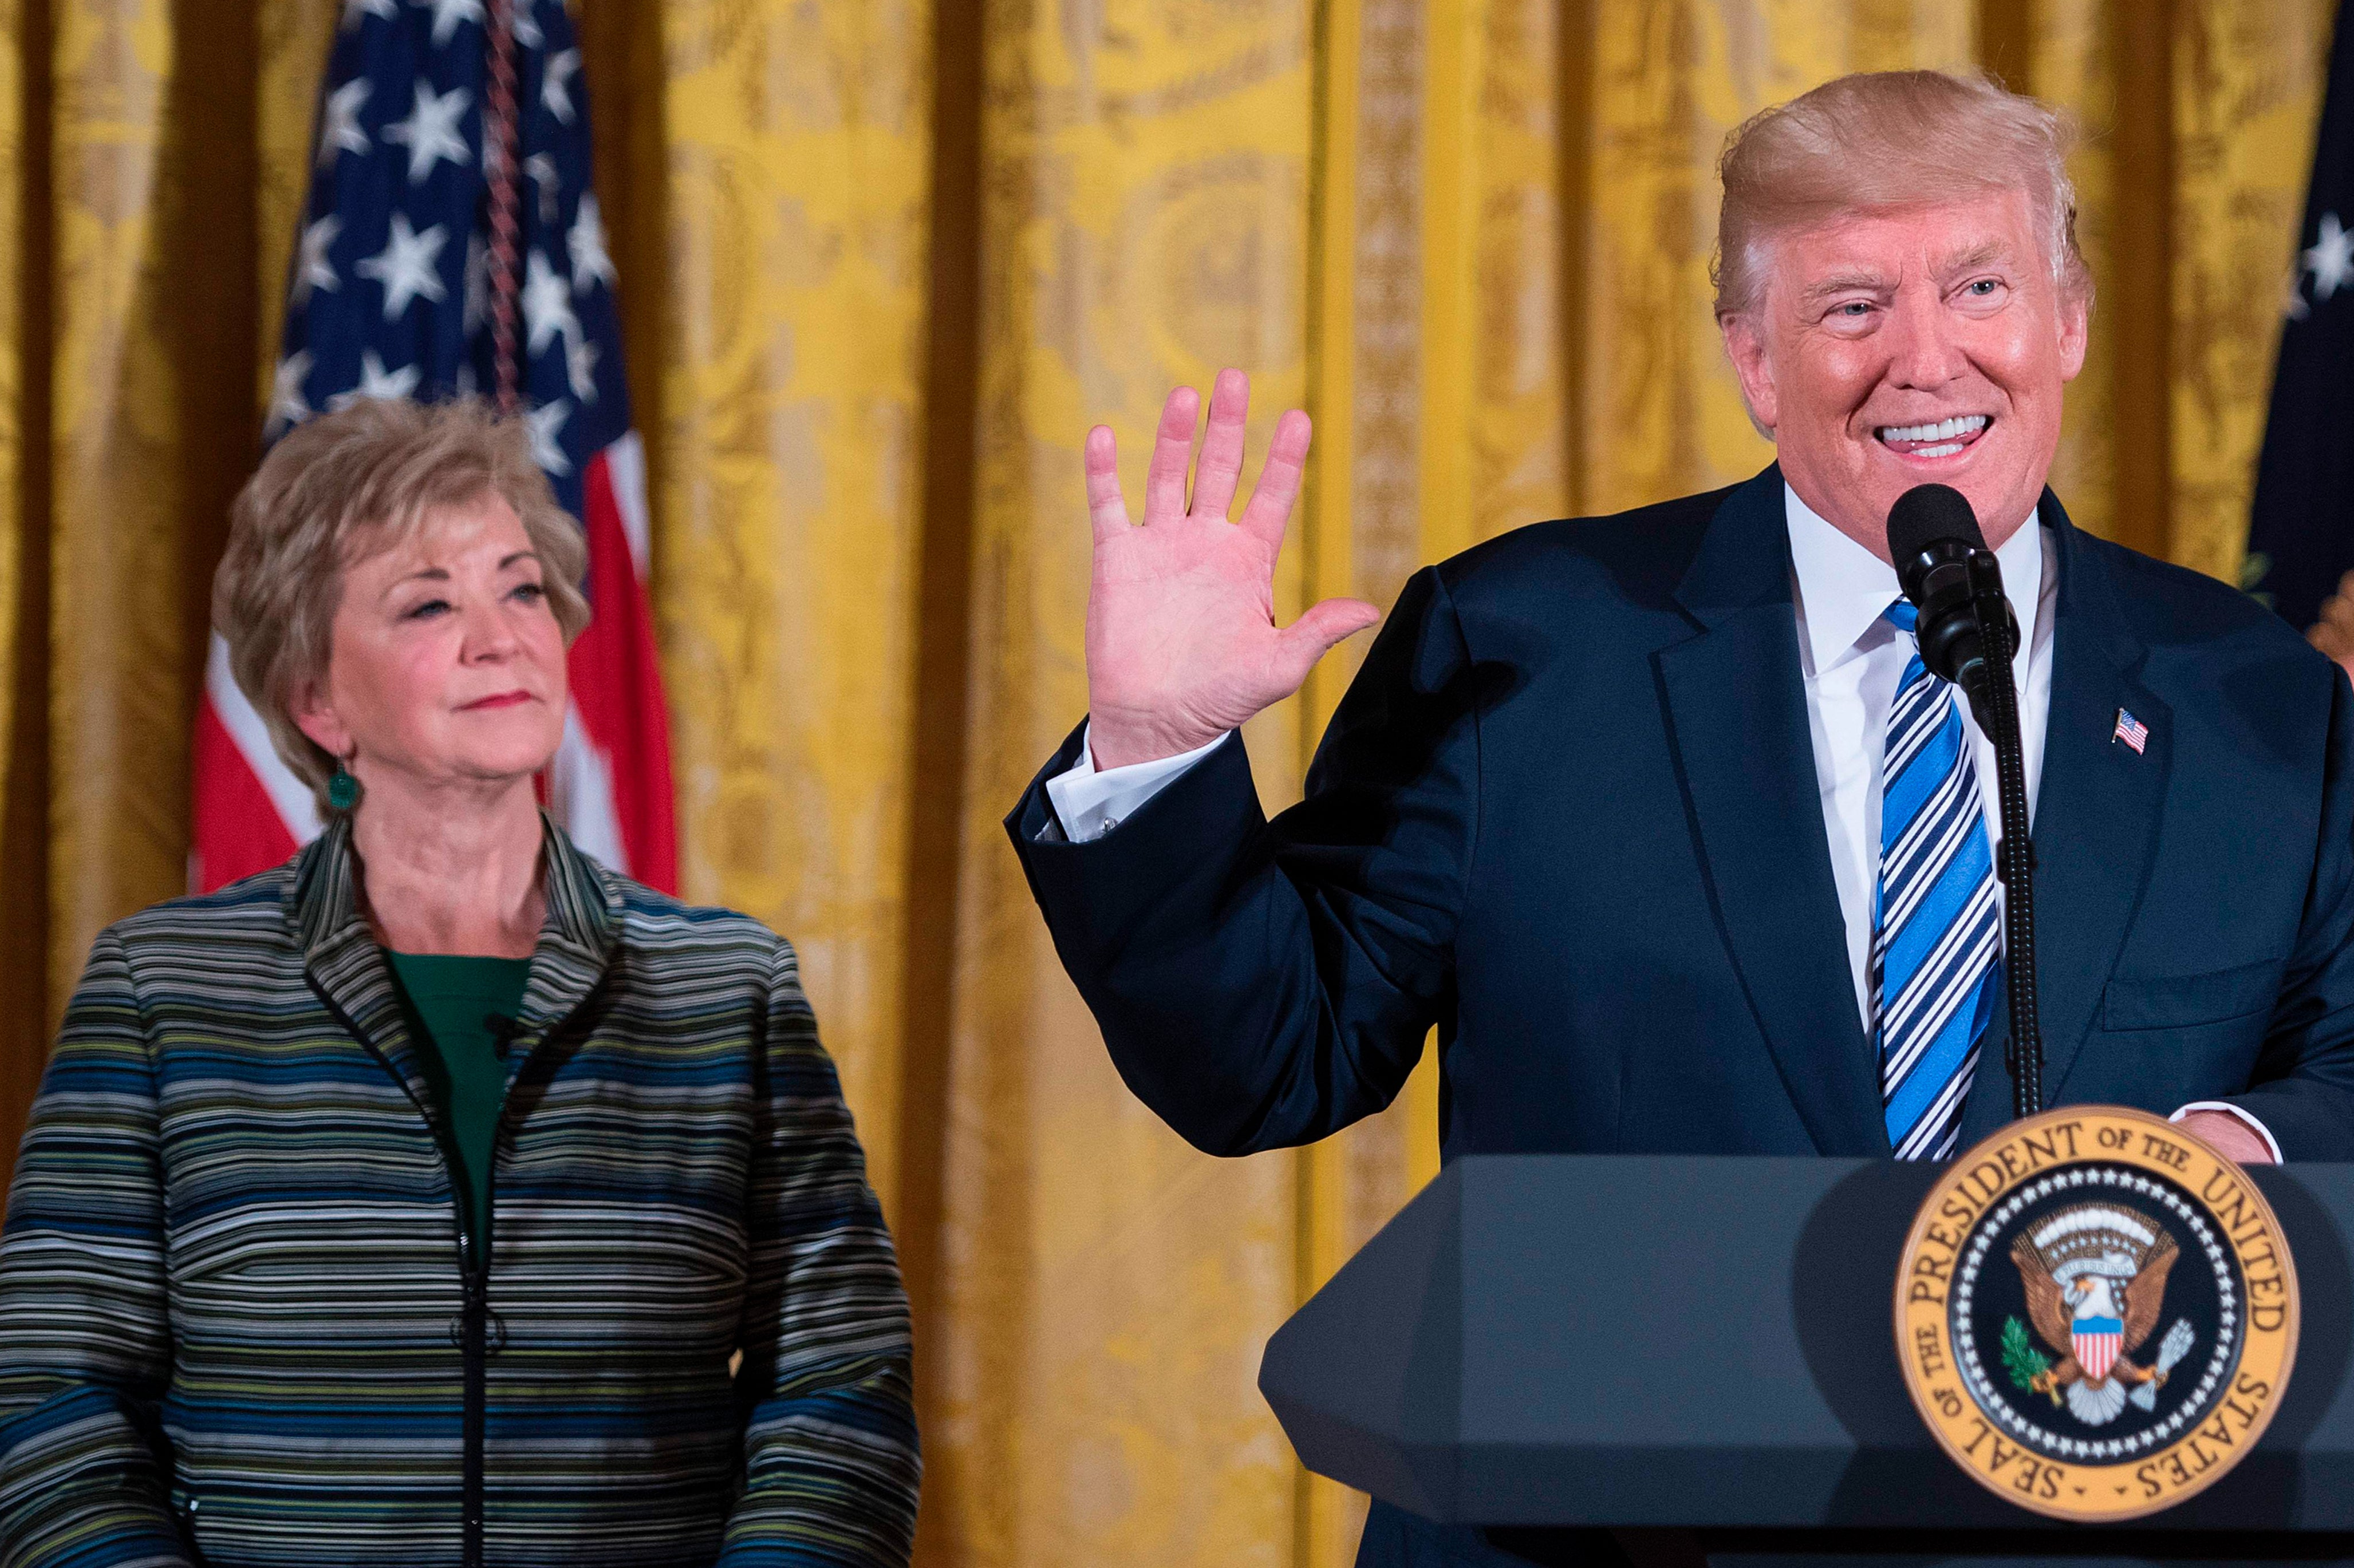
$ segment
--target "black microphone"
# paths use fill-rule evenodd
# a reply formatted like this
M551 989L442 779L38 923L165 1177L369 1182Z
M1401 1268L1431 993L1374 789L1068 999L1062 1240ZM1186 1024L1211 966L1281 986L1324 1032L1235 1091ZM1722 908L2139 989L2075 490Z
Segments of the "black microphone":
M1915 635L1923 662L1931 673L1961 687L1996 753L2001 842L1996 846L1996 873L2004 885L2004 969L2009 1032L2006 1057L2013 1086L2014 1117L2024 1118L2042 1109L2042 1058L2035 970L2031 844L2013 665L2019 643L2019 620L2002 590L2000 567L1967 498L1949 486L1927 482L1900 495L1888 516L1888 545L1903 591L1917 610Z
M514 1037L521 1032L522 1025L518 1019L492 1011L482 1018L482 1027L491 1037L494 1057L502 1063L507 1058Z
M1971 504L1958 491L1931 482L1908 490L1893 506L1888 522L1889 550L1904 594L1918 610L1916 636L1924 664L1934 673L1962 687L1983 730L1992 736L1996 727L1987 705L1992 697L1988 643L1981 630L1982 613L1999 603L1999 611L1982 618L2006 626L2013 651L2017 644L2017 620L2001 591L1999 562L1988 548Z

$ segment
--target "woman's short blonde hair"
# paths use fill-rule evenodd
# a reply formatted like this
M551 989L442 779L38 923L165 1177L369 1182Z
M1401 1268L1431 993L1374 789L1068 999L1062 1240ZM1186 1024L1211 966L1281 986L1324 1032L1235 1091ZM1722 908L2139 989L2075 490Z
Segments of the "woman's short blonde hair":
M2014 188L2027 193L2062 293L2089 302L2092 281L2074 235L2075 195L2065 164L2078 139L2072 119L2031 98L2010 92L1989 77L1917 70L1849 74L1754 116L1731 133L1719 164L1723 194L1713 270L1718 317L1744 314L1759 303L1765 240L1849 212L1903 209Z
M230 668L239 686L267 724L277 753L322 798L337 761L296 727L291 710L306 686L325 679L345 570L412 535L431 513L495 494L514 509L540 560L550 607L568 644L588 622L589 608L578 587L586 567L585 540L534 460L523 418L500 416L477 398L429 404L362 398L297 427L275 444L233 504L228 543L213 584L211 623L228 644Z

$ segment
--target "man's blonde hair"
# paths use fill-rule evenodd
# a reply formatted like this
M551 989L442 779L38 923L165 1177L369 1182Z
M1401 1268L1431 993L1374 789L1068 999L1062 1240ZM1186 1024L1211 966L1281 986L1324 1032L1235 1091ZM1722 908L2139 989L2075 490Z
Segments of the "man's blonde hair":
M1915 70L1846 75L1754 116L1731 133L1719 164L1723 192L1713 276L1718 317L1744 314L1760 303L1764 243L1774 236L1852 212L1897 210L2016 188L2028 196L2055 281L2064 295L2090 301L2091 279L2074 237L2075 197L2065 163L2078 138L2072 119L2031 98L2010 92L1990 78Z
M274 446L233 503L228 543L213 584L211 625L225 639L236 683L268 726L277 754L323 799L337 760L299 730L291 709L306 685L325 680L345 569L413 535L429 514L495 494L514 509L539 559L550 607L568 645L589 621L589 608L578 587L586 567L586 543L533 458L524 420L497 415L477 398L427 404L364 398L297 427Z

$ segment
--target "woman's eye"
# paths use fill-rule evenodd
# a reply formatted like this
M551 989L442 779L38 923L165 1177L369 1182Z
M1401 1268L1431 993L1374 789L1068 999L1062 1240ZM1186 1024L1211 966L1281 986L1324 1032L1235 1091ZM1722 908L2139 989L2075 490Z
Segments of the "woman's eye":
M424 601L411 608L406 614L405 619L417 620L429 619L451 609L448 601L437 599Z
M528 604L536 604L546 598L546 591L542 585L535 583L525 583L518 586L514 591L514 597L522 602Z

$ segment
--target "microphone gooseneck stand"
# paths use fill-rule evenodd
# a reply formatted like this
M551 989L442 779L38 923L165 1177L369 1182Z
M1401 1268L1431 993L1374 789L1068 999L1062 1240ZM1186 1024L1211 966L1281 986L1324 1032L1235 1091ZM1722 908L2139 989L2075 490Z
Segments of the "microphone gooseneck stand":
M2025 1118L2041 1111L2043 1055L2037 991L2033 901L2034 860L2014 671L2018 626L2001 588L1999 564L1991 552L1979 547L1968 557L1970 608L1978 621L1982 658L1973 666L1978 678L1965 684L1976 716L1995 748L2001 839L1996 853L1996 874L2004 885L2004 970L2009 1028L2006 1063L2012 1083L2014 1118Z

